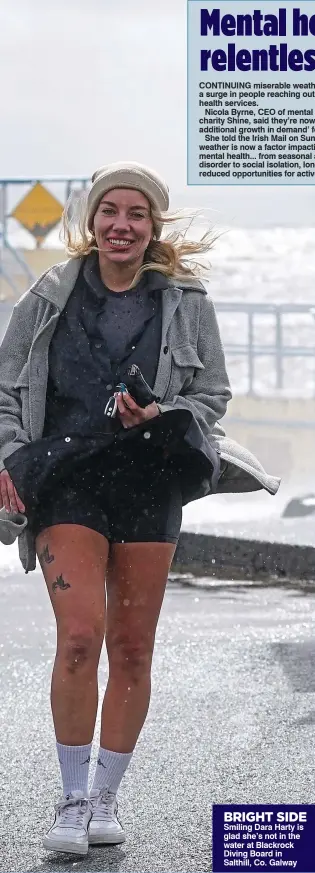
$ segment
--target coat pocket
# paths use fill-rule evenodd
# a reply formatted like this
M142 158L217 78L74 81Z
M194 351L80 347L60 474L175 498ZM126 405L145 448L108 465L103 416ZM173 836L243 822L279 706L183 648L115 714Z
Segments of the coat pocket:
M170 399L175 395L180 394L184 394L191 384L197 372L205 369L199 358L196 350L191 345L185 344L172 349L171 354L172 354L171 375L167 395Z

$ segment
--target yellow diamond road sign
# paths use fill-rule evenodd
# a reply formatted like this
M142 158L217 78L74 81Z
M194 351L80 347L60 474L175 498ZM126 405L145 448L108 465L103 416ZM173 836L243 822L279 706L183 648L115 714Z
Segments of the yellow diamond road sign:
M61 218L63 211L63 206L42 184L36 183L32 189L27 194L17 205L11 215L35 237L39 245L45 238L50 231L57 225Z

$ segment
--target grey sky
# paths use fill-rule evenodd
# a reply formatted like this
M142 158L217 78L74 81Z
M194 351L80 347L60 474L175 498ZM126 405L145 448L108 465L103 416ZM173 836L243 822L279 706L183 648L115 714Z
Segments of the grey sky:
M170 187L173 205L207 206L214 210L211 219L228 224L254 226L273 224L315 224L315 189L311 186L304 188L195 187L186 185L186 0L88 0L55 0L51 4L38 0L16 0L11 4L0 0L0 62L1 102L0 177L49 174L89 175L98 166L110 161L125 159L142 161L153 166L165 176Z

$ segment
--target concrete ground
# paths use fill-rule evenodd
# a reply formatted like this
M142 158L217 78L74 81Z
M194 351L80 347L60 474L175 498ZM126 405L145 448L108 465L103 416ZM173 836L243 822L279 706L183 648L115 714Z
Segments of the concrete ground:
M53 821L53 806L60 794L60 780L50 708L49 693L56 638L53 614L40 572L25 575L13 569L0 577L1 684L0 781L0 870L4 873L49 873L68 871L114 871L147 873L155 871L189 873L211 871L211 816L213 803L314 803L315 794L314 734L315 716L315 686L314 595L292 587L263 588L240 583L221 582L208 588L182 587L172 581L168 587L158 629L154 661L152 700L149 715L119 793L120 815L127 832L127 842L120 847L90 849L87 859L48 853L42 848L42 836ZM103 652L100 669L100 701L106 682L107 661ZM93 773L99 733L98 716L92 764Z

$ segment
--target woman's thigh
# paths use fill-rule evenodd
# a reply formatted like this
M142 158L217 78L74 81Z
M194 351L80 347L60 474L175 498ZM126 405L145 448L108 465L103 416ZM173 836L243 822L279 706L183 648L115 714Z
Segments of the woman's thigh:
M56 524L41 531L36 538L36 550L46 583L59 631L70 634L101 634L104 638L106 601L105 594L105 580L109 546L106 538L98 532L82 525L70 524Z
M115 543L111 545L106 578L107 597L106 642L110 667L115 666L132 668L132 664L145 667L150 667L154 644L156 628L162 605L169 571L176 547L174 543L156 542L132 542L123 544Z

